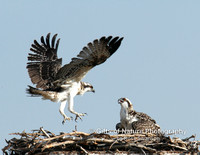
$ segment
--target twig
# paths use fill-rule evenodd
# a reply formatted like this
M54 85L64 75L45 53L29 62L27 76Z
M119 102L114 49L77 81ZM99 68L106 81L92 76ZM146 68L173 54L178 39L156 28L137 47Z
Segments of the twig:
M174 144L164 143L157 143L155 144L148 144L145 146L152 146L156 147L154 146L161 148L161 146L164 147L165 146L173 148L177 148L185 151L188 151L188 149Z
M29 137L36 136L40 136L44 134L40 133L21 133L17 132L19 133L11 133L8 135L18 135L24 137L26 137L31 136Z
M81 146L77 144L75 145L77 146L86 154L88 154L88 152Z
M182 141L187 141L192 138L195 138L197 136L193 135L192 136L182 139Z
M28 155L32 154L42 145L42 141L41 143L37 143L35 147L28 153Z
M49 139L50 137L43 128L44 127L40 127L40 131L42 131Z
M51 132L46 130L46 132L51 134L53 136L57 136L55 134Z
M118 139L116 140L110 145L109 150L110 150L115 143L118 142Z
M127 144L116 144L112 146L112 150L114 150L118 149L119 151L119 149L130 148L131 149L136 148L142 150L140 149L144 149L150 152L155 153L156 151L157 150L149 147L147 147L141 144L129 143L125 143Z
M54 147L67 144L72 144L76 142L72 141L64 141L66 142L61 142L57 143L57 142L49 144L50 145L45 145L42 149L43 152L45 149Z
M70 133L65 133L61 135L56 136L54 137L43 139L43 141L47 141L56 139L60 138L64 138L66 136L81 135L87 136L91 135L83 132L72 132Z
M149 147L143 146L145 145L139 144L131 143L130 146L135 147L142 149L148 150L150 152L156 152L156 149L154 149Z
M124 134L112 135L109 137L113 138L126 137L158 137L156 135L149 133L147 134Z
M113 143L115 141L113 139L109 139L99 138L88 138L90 139L86 139L86 141L91 142L95 141L96 142L100 142L109 143Z
M145 155L146 155L145 151L141 148L141 150L144 154Z

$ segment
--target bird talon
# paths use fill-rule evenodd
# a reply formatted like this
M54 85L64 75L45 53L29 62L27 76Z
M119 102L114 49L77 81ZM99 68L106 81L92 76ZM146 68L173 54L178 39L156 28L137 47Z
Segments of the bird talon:
M82 119L80 115L76 115L75 121L76 123L79 117L81 121Z
M73 118L67 117L66 116L62 122L63 126L66 121L67 119L69 121Z
M75 122L76 120L76 123L79 117L82 122L82 117L80 116L84 116L88 114L86 113L82 113L80 114L76 114Z

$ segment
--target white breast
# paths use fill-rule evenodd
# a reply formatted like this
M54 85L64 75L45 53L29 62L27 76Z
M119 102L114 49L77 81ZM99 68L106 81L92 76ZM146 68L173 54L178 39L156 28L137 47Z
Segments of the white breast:
M61 86L61 87L65 89L64 91L57 93L57 94L56 98L57 102L62 102L60 101L68 100L66 99L70 96L69 95L72 97L76 96L80 88L80 82L76 83L78 82L74 82L72 83L68 83Z
M120 113L120 119L122 126L126 129L132 129L132 123L138 121L138 118L135 116L129 114L127 110L127 108L122 107Z

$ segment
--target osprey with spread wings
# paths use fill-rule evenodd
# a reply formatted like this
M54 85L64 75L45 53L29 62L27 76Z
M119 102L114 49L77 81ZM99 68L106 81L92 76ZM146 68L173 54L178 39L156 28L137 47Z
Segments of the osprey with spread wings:
M53 36L50 42L50 33L46 35L46 40L42 35L40 45L35 39L31 49L32 53L29 53L27 67L29 75L33 84L36 84L36 88L29 86L27 91L34 96L41 96L45 99L48 99L54 102L61 102L59 111L64 118L62 124L67 120L69 120L72 118L65 116L64 109L66 105L66 102L68 102L68 110L72 113L76 115L75 121L85 115L85 113L78 113L73 109L74 101L74 97L77 95L82 95L86 92L94 92L93 86L91 84L81 81L88 71L97 65L104 63L119 47L123 38L108 36L110 37L103 37L99 39L94 40L92 43L88 43L76 57L71 59L71 63L62 66L62 58L58 58L57 53L59 43L60 39L56 40L57 34Z

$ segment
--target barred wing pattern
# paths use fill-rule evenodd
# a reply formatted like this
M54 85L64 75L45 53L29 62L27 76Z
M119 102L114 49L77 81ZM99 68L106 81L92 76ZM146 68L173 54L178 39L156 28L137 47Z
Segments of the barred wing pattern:
M61 67L62 59L58 59L57 54L58 47L60 38L56 41L57 34L54 35L50 45L50 32L46 37L46 42L43 36L41 38L41 45L35 39L30 50L34 53L29 53L27 66L28 72L32 82L36 85L37 88L41 88L44 90L51 90L55 89L59 87L64 83L71 82L78 82L85 76L87 72L95 66L101 64L107 60L119 47L123 38L116 37L114 38L111 36L107 37L103 37L98 40L97 39L92 42L88 43L88 45L82 49L82 50L76 57L72 58L71 62Z
M146 114L141 112L137 112L136 116L139 120L146 121L151 121L152 123L156 123L156 121Z
M41 38L41 44L40 44L35 40L34 39L34 44L32 44L32 48L29 49L34 53L29 53L28 56L28 60L27 67L29 75L33 84L36 84L37 89L38 88L47 89L51 87L52 85L52 83L55 79L56 75L58 71L61 67L62 62L62 58L58 59L57 55L57 51L59 43L60 38L56 41L57 34L54 35L50 45L50 33L46 35L46 39L45 41L43 35Z
M116 37L112 39L112 36L108 36L110 37L103 37L98 40L97 39L92 42L94 43L88 43L88 45L82 49L82 51L78 54L76 58L72 58L71 62L70 63L63 66L58 72L56 78L58 82L67 82L72 80L75 81L80 81L86 74L90 69L97 65L101 64L107 60L112 54L116 52L116 51L119 47L123 38Z
M147 131L151 129L153 133L153 130L157 130L161 128L153 122L152 121L144 120L138 120L140 121L136 121L132 123L132 126L133 130L147 132L149 132Z
M134 121L132 124L133 131L134 130L139 130L141 131L146 129L157 130L161 128L157 125L156 126L156 121L146 114L141 112L137 112L133 110L134 111L132 111L128 114L134 115L138 120L139 121Z

